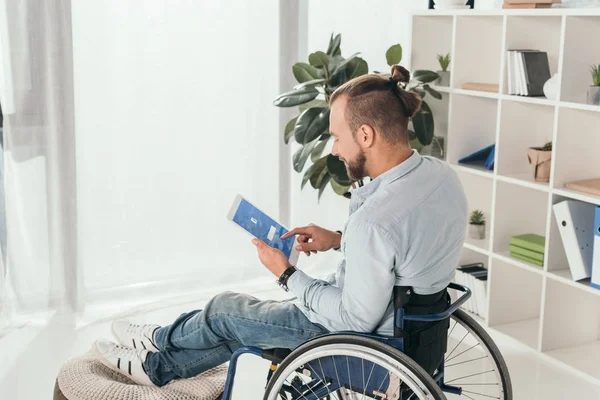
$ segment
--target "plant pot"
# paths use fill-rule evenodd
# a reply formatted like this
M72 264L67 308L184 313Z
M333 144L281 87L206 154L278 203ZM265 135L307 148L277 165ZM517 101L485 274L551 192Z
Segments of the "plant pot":
M441 86L449 86L450 84L450 71L436 71L436 72L439 76L439 77L436 81L436 85Z
M600 105L600 86L591 86L588 88L587 97L587 103L591 105Z
M481 225L479 225L469 224L469 237L472 239L480 240L485 239L485 224Z
M529 162L533 167L533 174L536 181L541 182L549 182L551 166L552 151L544 151L539 148L529 148L527 151Z
M556 100L558 91L558 85L560 80L560 76L558 74L554 74L551 78L544 83L543 88L543 92L546 98L550 100Z

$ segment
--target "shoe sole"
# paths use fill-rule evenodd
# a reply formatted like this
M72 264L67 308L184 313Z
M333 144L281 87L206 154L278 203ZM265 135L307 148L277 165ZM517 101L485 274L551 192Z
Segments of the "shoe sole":
M105 366L115 372L121 375L126 377L134 382L139 385L143 386L158 387L152 383L152 386L148 385L147 383L141 382L136 379L131 375L128 374L112 365L102 354L98 349L94 342L93 348L98 360Z
M138 349L133 347L128 344L122 343L121 340L114 330L114 324L111 324L111 332L115 340L121 345L128 348L136 350L140 350ZM157 349L153 349L145 348L145 350L150 351L148 352L155 353L160 351ZM152 346L156 348L156 347L152 342Z

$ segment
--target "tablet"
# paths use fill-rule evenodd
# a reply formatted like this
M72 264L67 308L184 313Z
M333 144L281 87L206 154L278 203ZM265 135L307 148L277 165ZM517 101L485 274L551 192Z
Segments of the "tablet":
M282 251L286 256L292 265L296 265L299 253L295 248L298 244L296 235L285 240L281 240L281 236L290 231L282 225L271 218L255 206L242 196L238 194L235 199L228 214L228 219L238 226L242 228L252 236L264 241L268 245Z

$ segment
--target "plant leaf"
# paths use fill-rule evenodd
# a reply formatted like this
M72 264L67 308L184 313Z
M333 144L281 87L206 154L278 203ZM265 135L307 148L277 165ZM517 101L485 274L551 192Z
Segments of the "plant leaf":
M349 185L352 183L350 178L348 177L346 168L344 163L338 159L340 158L329 153L329 155L325 157L327 158L327 168L329 172L335 180L339 183L343 185Z
M307 87L299 90L295 90L281 94L274 100L273 105L280 107L290 107L306 103L316 98L319 94L318 90L313 87Z
M314 80L307 81L294 86L294 90L298 90L303 88L320 84L326 82L326 79L312 79Z
M309 62L312 66L317 68L321 68L329 64L330 59L328 55L321 51L316 51L318 52L312 53L309 56Z
M318 192L318 203L320 200L321 196L331 179L331 175L327 174L323 176L320 182L318 182L319 191ZM327 171L327 169L324 170Z
M284 134L284 140L285 144L289 144L289 140L294 134L294 129L296 121L299 117L295 117L288 122L285 127Z
M328 103L324 100L319 99L315 99L311 101L301 105L299 105L299 108L300 112L304 112L306 109L316 107L328 107Z
M423 87L424 90L428 92L432 96L437 99L440 100L442 99L442 94L436 90L430 87L430 85L426 84L424 84Z
M329 117L330 109L328 108L315 107L305 110L298 118L295 125L295 139L300 144L306 144L313 141L315 139L329 128Z
M355 58L348 64L347 68L349 78L352 79L357 77L368 73L368 63L364 59L360 58Z
M306 171L303 177L303 179L301 185L301 189L303 188L313 174L319 174L321 169L326 167L326 157L321 158L323 159L318 160L311 165Z
M319 141L315 141L305 145L301 148L296 151L293 156L293 167L296 172L300 172L304 169L306 162L312 151L318 142Z
M389 66L396 65L394 64L399 64L402 59L402 48L400 44L398 44L391 46L386 52L386 59Z
M425 83L429 83L434 81L438 79L440 77L439 76L436 72L428 70L416 70L413 74L413 78L421 82Z
M299 83L301 83L316 79L318 78L318 70L314 67L306 63L299 62L292 65L292 71L294 76Z
M318 144L316 145L311 153L311 160L313 163L317 161L321 156L324 149L328 141L329 137L328 136L325 140L321 137L319 140Z
M425 146L431 144L434 134L434 121L432 113L430 108L426 102L422 102L421 107L415 114L412 118L413 127L416 135L420 143Z
M327 51L327 55L331 56L331 57L339 54L340 52L341 38L341 34L337 34L334 38L333 34L332 34Z
M326 167L326 163L320 163L318 167L316 167L314 172L309 179L312 187L316 189L318 189L321 182L326 175L328 175L328 171Z
M334 71L333 69L332 77L334 77L344 71L345 66L348 64L360 54L361 53L356 53L350 56L350 57L343 60L338 64L336 65Z
M350 185L342 185L338 183L335 179L330 179L330 184L335 193L339 195L343 195L347 192L349 191Z

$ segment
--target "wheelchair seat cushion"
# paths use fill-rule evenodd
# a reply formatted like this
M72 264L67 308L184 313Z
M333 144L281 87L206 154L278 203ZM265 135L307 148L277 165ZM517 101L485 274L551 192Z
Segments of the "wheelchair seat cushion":
M216 400L223 392L227 375L227 365L221 365L193 378L175 380L162 387L151 387L138 385L125 376L113 371L96 359L95 354L91 351L86 354L66 362L61 368L58 375L54 392L54 400L98 400L103 399L122 400Z

